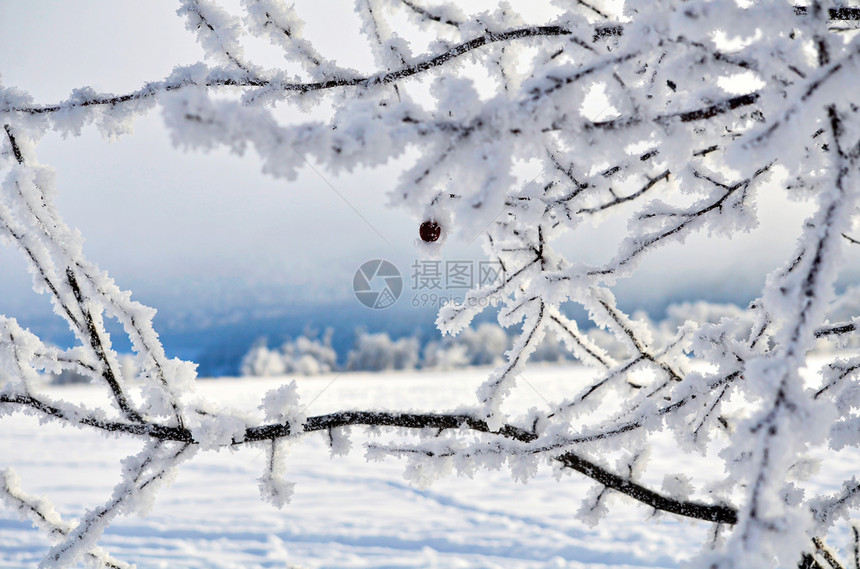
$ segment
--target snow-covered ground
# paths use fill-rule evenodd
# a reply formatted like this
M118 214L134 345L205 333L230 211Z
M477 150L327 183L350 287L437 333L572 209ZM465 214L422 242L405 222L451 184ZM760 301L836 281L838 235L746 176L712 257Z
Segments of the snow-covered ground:
M473 479L448 475L425 489L409 484L403 478L404 464L396 459L368 463L360 446L366 435L355 428L351 453L331 458L326 435L313 436L295 444L289 457L288 478L297 483L292 501L281 511L260 500L257 481L264 469L265 454L262 447L201 453L181 466L171 487L163 488L146 517L121 517L110 526L100 544L114 556L143 568L390 568L401 567L490 568L672 567L696 553L709 534L708 525L654 513L622 496L612 497L610 513L593 529L575 515L593 485L577 473L558 475L549 465L543 465L537 477L524 484L512 480L508 471L479 471ZM13 467L21 476L25 492L50 496L64 519L71 519L106 501L120 474L119 459L140 450L143 442L126 438L105 439L96 433L48 423L40 426L35 418L17 414L0 419L0 468ZM473 401L475 387L487 376L485 368L443 373L342 374L297 379L309 415L344 409L376 408L441 410ZM0 508L0 568L35 567L50 542L13 512ZM537 367L525 373L513 402L522 409L558 398L562 389L588 372L573 365ZM255 409L264 392L282 382L284 378L199 381L197 390L209 399L240 408ZM101 395L94 385L52 387L53 394L71 401L93 402ZM670 465L676 455L668 441L652 460ZM713 466L704 460L693 472L705 473Z

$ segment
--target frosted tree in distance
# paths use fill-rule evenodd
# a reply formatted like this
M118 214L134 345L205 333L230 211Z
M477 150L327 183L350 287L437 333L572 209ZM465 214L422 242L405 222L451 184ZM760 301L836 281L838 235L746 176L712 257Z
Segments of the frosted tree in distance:
M284 440L364 425L391 430L392 439L370 446L370 454L406 457L423 476L506 463L518 478L528 478L542 461L593 479L598 486L577 515L595 519L609 493L621 493L656 510L714 524L714 536L690 567L745 568L840 566L823 539L860 507L860 480L836 480L830 494L810 494L797 484L798 472L822 453L860 446L860 354L834 356L811 385L800 376L814 342L856 335L856 321L828 322L827 310L838 297L835 285L857 212L860 123L859 8L829 3L647 0L614 9L600 1L554 2L556 16L540 23L504 4L481 14L415 0L356 0L355 7L378 68L370 74L340 67L302 36L298 12L275 0L241 0L242 14L229 14L212 0L181 0L178 12L204 49L205 60L126 94L105 94L83 86L59 104L37 103L16 87L0 87L1 163L0 234L29 261L36 290L51 297L55 311L74 331L79 345L65 350L50 346L6 316L0 317L0 413L19 412L144 441L143 451L124 460L124 478L104 504L95 506L75 525L66 523L46 500L33 498L11 470L3 475L1 497L57 540L41 566L55 568L88 559L98 566L124 567L96 546L103 529L117 516L138 509L181 463L201 451L234 445L263 445L270 457L260 484L267 499L281 506L292 489L282 478ZM49 130L75 134L93 123L107 136L125 135L135 117L160 108L177 147L255 149L269 175L293 179L309 158L330 169L377 165L417 148L420 157L391 192L391 203L436 226L426 248L439 248L449 232L482 233L489 257L505 266L504 283L470 291L462 305L444 307L437 321L444 333L457 333L493 298L502 300L499 323L523 327L504 361L460 411L411 413L356 409L305 417L292 384L269 393L261 404L266 418L261 424L192 402L194 366L166 358L151 323L154 311L137 303L83 255L80 237L64 223L54 205L55 175L37 159L39 141ZM744 312L711 322L686 321L669 343L652 340L652 329L619 310L611 287L654 250L697 233L731 234L756 226L756 191L778 173L789 180L787 191L815 203L792 256L766 280L760 296ZM592 383L567 385L569 396L547 409L504 414L501 408L533 350L547 333L561 337L576 357L596 370ZM553 240L585 219L634 210L626 237L611 260L595 266L564 258L553 249ZM673 469L661 488L643 482L650 437L656 431L670 432L684 454L718 450L726 466L720 481L706 488L684 474L684 461L652 454L651 463L668 463ZM113 408L96 409L50 397L37 388L37 372L85 374L109 390ZM256 65L242 53L248 36L264 37L304 70L298 76ZM561 310L564 302L583 306L594 323L627 349L610 355L596 344ZM104 326L105 317L120 321L136 352L136 377L125 377ZM275 108L331 104L330 122L285 122ZM536 160L544 169L532 185L517 180L515 164ZM476 63L496 88L492 96L480 96L467 62ZM415 29L436 36L424 53L413 53ZM411 27L393 30L391 18L408 16ZM593 98L606 108L597 116L587 108Z

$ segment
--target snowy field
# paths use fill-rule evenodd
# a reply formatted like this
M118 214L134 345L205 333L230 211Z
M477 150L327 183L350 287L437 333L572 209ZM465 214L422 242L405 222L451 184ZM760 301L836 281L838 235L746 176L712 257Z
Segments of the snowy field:
M610 513L593 529L577 519L576 512L594 485L575 472L559 477L547 463L527 485L513 481L508 471L479 471L473 479L449 475L422 489L404 481L404 463L394 458L368 463L360 446L365 436L355 429L351 453L331 458L326 435L312 436L295 445L289 457L288 478L297 483L292 501L281 511L260 500L257 480L265 467L262 447L203 453L182 465L172 485L163 489L146 516L119 517L99 543L117 558L144 568L525 568L672 567L696 553L710 533L707 525L653 512L619 495L610 500ZM99 434L49 423L40 426L35 418L17 414L0 419L0 468L13 467L21 476L25 492L50 496L64 519L71 519L106 501L119 476L119 459L140 450L141 441L102 438ZM341 409L378 408L435 410L451 408L473 400L475 387L487 376L485 368L442 373L343 374L297 379L309 415ZM34 567L48 548L48 540L10 510L0 509L0 568ZM540 406L559 397L561 387L584 377L582 367L544 367L529 369L513 402L518 407ZM263 393L284 379L228 379L198 382L198 393L232 407L255 409ZM51 393L71 401L96 402L102 393L92 385L53 387ZM659 487L661 466L671 467L674 455L670 441L658 445L648 476ZM694 474L720 473L722 468L705 459L686 470Z

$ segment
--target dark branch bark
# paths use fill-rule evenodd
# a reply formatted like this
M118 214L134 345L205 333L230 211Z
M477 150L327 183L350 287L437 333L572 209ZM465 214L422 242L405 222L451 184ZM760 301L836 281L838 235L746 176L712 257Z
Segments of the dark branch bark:
M449 18L443 18L442 16L433 13L427 9L417 5L409 0L400 0L403 5L404 5L417 14L425 18L433 21L450 25L459 28L462 22L455 21Z
M82 326L69 307L63 300L59 293L57 287L38 261L36 256L33 251L25 242L23 236L14 230L4 220L0 219L0 221L6 228L6 230L18 244L36 269L41 279L59 305L74 328L78 330L83 330Z
M391 83L424 72L486 45L532 37L569 35L571 31L560 26L532 26L496 33L488 33L457 45L442 53L392 71L368 76L336 79L303 83L277 83L253 77L211 79L198 86L207 87L276 87L282 90L303 93L341 87L366 86ZM104 97L96 97L65 105L61 103L52 105L27 107L11 107L7 111L34 114L53 113L66 108L115 105L132 101L147 99L160 93L174 91L197 84L189 82L164 83L160 84L151 84L135 92L123 95Z
M550 320L556 323L559 328L581 349L590 357L608 369L610 366L609 362L598 354L584 343L583 339L577 334L576 334L564 323L555 315L551 315Z
M824 543L823 540L817 537L813 537L812 540L815 547L816 553L820 554L832 569L846 569L843 565L839 563L834 554Z
M475 431L497 435L522 442L530 442L537 439L536 433L508 424L496 431L490 430L486 422L468 415L402 413L375 411L344 411L307 418L302 429L303 433L326 431L335 428L356 425L393 427L415 429L457 429L465 426ZM621 492L647 505L666 512L711 522L733 524L737 521L737 513L730 506L701 504L694 502L680 501L665 497L630 480L617 475L569 451L555 458L565 466L575 470L614 490ZM69 416L59 408L28 395L2 394L0 398L0 403L13 404L30 407L47 415L75 424L92 427L106 431L147 437L167 442L172 441L188 444L196 444L191 431L185 428L164 426L147 422L142 424L103 420L88 416ZM288 424L271 424L247 428L241 440L234 440L235 445L271 440L295 435Z
M529 442L538 438L534 433L507 424L497 431L491 431L485 421L467 415L429 414L359 411L342 411L308 418L303 426L303 432L323 431L334 428L355 425L395 427L417 429L431 428L436 429L457 429L464 425L479 432L495 434L523 442ZM290 436L291 432L289 425L281 424L275 424L248 428L241 443L260 441L279 437Z
M756 179L772 167L773 162L760 168L748 178L731 186L723 186L727 188L725 193L714 201L701 209L682 212L673 212L674 216L683 218L683 220L665 230L638 237L635 243L635 248L624 256L614 260L606 267L589 271L587 276L596 276L612 274L632 261L640 255L651 249L651 247L661 241L679 233L695 221L703 218L714 211L720 212L728 198L738 190L745 190ZM556 278L565 279L569 277L562 276Z
M628 479L610 472L572 453L565 453L555 458L566 467L577 471L607 487L624 494L642 503L653 507L658 510L686 517L717 523L734 525L738 519L736 510L730 506L702 504L690 501L680 501L666 497Z
M0 404L12 404L30 407L44 414L71 424L92 427L103 431L149 437L160 440L182 442L194 442L192 433L186 428L164 426L149 422L132 423L103 419L88 415L71 416L58 407L30 395L18 394L0 394Z
M616 198L610 201L595 207L579 209L576 214L589 214L596 213L623 203L634 200L640 197L653 187L660 181L664 180L668 181L670 173L668 169L653 178L648 178L648 182L639 190L630 195Z
M9 142L14 156L16 160L19 164L24 164L24 159L20 149L12 132L12 130L9 124L4 124L4 130L6 131Z
M798 569L825 569L812 555L808 553L804 553L801 558L801 560L798 565Z
M283 90L303 93L340 87L368 85L389 83L418 74L486 45L530 37L571 35L571 30L560 26L530 26L499 33L488 33L459 44L442 53L393 71L362 77L334 79L325 81L301 83L281 83L276 85L269 81L248 75L241 78L212 79L200 85L207 87L233 86L238 87L277 87ZM65 108L115 105L150 98L161 92L175 91L194 84L189 82L150 84L135 92L122 95L92 98L66 105L60 104L26 107L10 107L6 112L20 112L30 114L53 113ZM712 117L737 107L751 104L758 98L758 94L750 93L711 106L674 115L686 122ZM839 7L829 9L830 19L836 21L860 20L860 8ZM602 24L594 27L594 40L606 37L623 35L623 26L618 24ZM600 128L612 128L620 125L618 120L594 124ZM794 7L797 15L807 15L806 7ZM403 1L406 6L423 14L422 10L412 3ZM239 61L230 60L247 73Z
M496 431L490 430L486 421L462 414L404 413L377 411L342 411L324 415L309 417L302 427L302 433L309 433L353 425L396 427L414 429L455 429L465 426L476 431L498 435L522 442L531 442L537 438L536 434L512 425L506 425ZM182 427L165 426L150 422L134 423L107 420L85 415L70 416L60 408L29 395L17 394L0 394L0 404L12 404L30 407L45 414L68 423L92 427L105 431L144 436L160 440L197 444L190 429ZM240 439L234 440L233 444L244 444L295 435L289 424L279 423L248 427Z
M20 491L14 490L8 486L0 488L8 498L12 500L20 512L28 516L33 522L35 526L40 527L55 535L67 536L72 526L56 519L56 512L51 515L46 513L44 502L39 498L27 495ZM105 567L109 569L129 569L133 566L115 559L105 552L90 550L85 553L86 558L91 561L93 567ZM0 485L4 482L0 471Z
M68 282L84 318L85 329L91 347L102 367L101 374L111 390L118 405L129 420L139 423L144 422L142 416L132 407L123 391L107 356L101 337L83 297L82 292L72 269L67 267L66 272Z
M667 124L675 120L685 123L709 119L728 112L737 108L754 104L760 97L759 93L755 92L729 98L719 102L700 108L657 116L652 119L640 116L624 117L591 123L588 127L606 130L615 130L638 125L647 120L660 124Z
M814 338L821 338L833 335L839 335L851 333L856 331L856 325L853 323L841 323L825 326L817 329L814 333Z
M829 20L844 21L860 20L860 8L848 7L841 7L829 8L828 10ZM809 15L808 6L795 6L794 9L795 14L803 16Z
M485 45L530 37L570 35L572 31L560 26L532 26L499 33L488 33L457 45L445 52L394 71L363 77L335 79L319 82L297 83L283 83L276 85L285 91L307 92L341 87L390 83L423 72ZM84 107L93 106L114 105L150 97L161 91L174 91L192 84L176 82L159 85L150 85L143 89L124 95L89 99L70 105ZM751 104L759 97L756 93L744 95L704 108L677 114L683 123L712 117L740 106ZM262 87L273 86L272 82L252 77L240 79L220 79L207 81L203 86L210 87L228 86L251 87ZM65 105L57 104L34 107L13 107L8 110L30 114L51 113L61 110ZM859 9L842 8L831 11L831 20L860 20ZM621 35L623 27L618 25L594 27L596 38L612 35ZM608 127L617 121L608 121L596 124L600 127ZM412 4L404 2L414 9Z

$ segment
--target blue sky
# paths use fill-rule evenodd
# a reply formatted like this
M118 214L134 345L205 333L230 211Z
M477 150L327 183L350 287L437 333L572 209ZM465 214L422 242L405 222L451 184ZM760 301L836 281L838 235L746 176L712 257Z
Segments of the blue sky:
M418 254L414 246L419 220L385 206L385 195L415 154L377 169L338 175L306 168L295 182L263 177L256 155L239 157L220 150L204 153L174 149L157 110L136 122L134 135L107 142L91 127L78 137L47 136L36 150L40 161L57 169L60 210L70 225L79 228L86 239L85 253L139 299L165 312L206 312L212 307L321 303L350 299L353 272L364 260L381 257L395 262L405 274ZM161 0L139 3L93 0L85 2L0 0L0 82L30 92L39 104L63 100L75 87L90 86L98 91L125 92L167 75L175 65L197 62L202 53L175 13L175 3ZM704 297L745 302L759 290L763 277L788 255L808 205L785 202L777 186L763 189L759 209L763 223L754 233L729 240L699 237L682 246L667 246L645 262L636 277L620 283L617 290L629 306L658 307L668 299ZM299 1L297 9L308 18L307 35L343 64L366 69L373 64L356 31L357 19L349 10L335 11ZM573 259L597 262L608 258L624 233L625 219L613 219L596 226L584 226L557 245ZM13 315L47 304L31 293L23 262L15 251L0 248L0 311ZM479 240L451 239L442 255L446 259L482 259ZM528 180L530 172L525 166L521 175Z
M47 136L38 148L39 161L57 168L60 212L86 236L86 253L125 286L159 302L172 299L191 301L229 299L253 289L274 294L294 289L302 301L349 295L352 273L365 259L380 256L408 262L417 232L416 221L384 207L385 193L397 179L397 165L338 177L306 169L297 181L291 183L262 176L256 156L238 157L220 149L204 154L174 149L157 110L136 122L134 135L107 142L91 127L78 137ZM0 2L0 75L5 86L17 86L33 94L38 103L65 99L73 88L88 85L99 91L122 92L167 75L175 65L193 63L201 54L170 2L138 4L107 2L36 2L30 3ZM5 271L0 288L21 303L29 280L19 277L21 264L7 250L2 253L3 265L17 269Z

